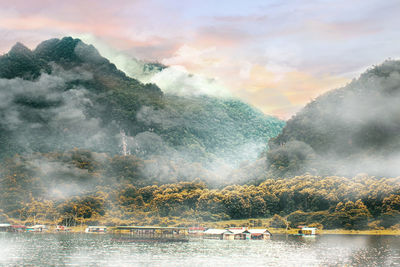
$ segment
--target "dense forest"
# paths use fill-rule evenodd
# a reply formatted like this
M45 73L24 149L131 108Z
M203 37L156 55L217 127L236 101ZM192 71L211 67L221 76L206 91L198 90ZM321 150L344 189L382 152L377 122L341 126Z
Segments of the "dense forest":
M276 118L266 115L237 99L197 94L183 95L163 92L156 84L145 84L119 70L108 60L102 57L93 46L89 46L77 39L67 38L44 41L32 51L19 43L0 59L0 221L33 224L38 222L71 225L86 224L193 225L224 220L270 218L268 227L295 227L301 224L314 225L328 229L367 229L400 228L400 173L397 163L400 158L399 144L400 116L399 89L400 65L399 61L389 61L371 69L343 88L331 91L314 100L286 123ZM148 75L164 71L169 66L147 63L143 65L143 74Z
M400 178L379 178L362 175L350 178L334 176L323 177L308 175L299 176L289 179L268 179L259 184L236 185L214 188L204 183L199 177L190 182L178 182L170 184L160 184L148 180L140 174L139 166L144 163L134 156L118 156L110 157L105 154L98 154L87 151L76 150L64 153L53 153L28 157L17 156L4 162L1 167L1 215L3 219L27 222L60 223L69 225L102 223L107 225L124 224L190 225L229 219L258 218L266 218L274 216L270 226L275 227L286 227L286 222L292 227L302 224L315 225L328 229L344 228L349 229L377 229L393 227L399 227L400 215Z
M40 152L66 151L75 148L120 155L124 141L127 152L144 159L152 159L164 167L164 162L175 161L177 166L184 166L196 163L218 174L221 178L245 161L254 161L265 150L267 140L279 134L285 122L267 115L234 98L218 98L205 95L196 95L180 96L163 93L156 84L144 84L133 78L127 76L106 59L101 56L93 46L86 45L78 39L67 37L60 40L54 39L43 42L32 51L21 44L15 45L10 52L0 57L0 113L0 157L11 157L17 154ZM146 64L143 71L147 73L150 67L154 71L160 71L167 67L154 64ZM170 179L163 175L160 179Z

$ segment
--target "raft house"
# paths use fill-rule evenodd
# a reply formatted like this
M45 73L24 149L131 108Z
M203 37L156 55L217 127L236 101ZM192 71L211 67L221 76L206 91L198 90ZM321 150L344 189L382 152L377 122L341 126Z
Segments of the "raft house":
M71 229L67 227L62 225L57 225L55 231L58 232L69 232L70 230Z
M11 232L25 232L26 230L26 226L24 225L11 225Z
M13 225L6 223L1 223L0 226L0 232L25 232L26 230L26 226L22 225Z
M317 235L317 231L318 229L314 227L299 226L300 229L298 231L298 235L307 236L313 236Z
M107 231L107 227L105 226L89 226L85 229L85 233L106 233Z
M32 226L27 226L26 228L26 232L44 232L49 230L49 228L45 225L36 225Z
M241 227L237 228L228 228L228 230L232 231L234 234L234 239L237 240L263 240L270 239L270 238L272 234L266 229L249 229L246 227Z
M250 238L253 240L267 240L271 238L272 234L266 229L251 229L247 230L250 232Z
M193 235L202 235L206 229L207 228L201 227L189 227L188 230L188 234Z
M0 232L10 232L11 230L11 224L5 223L1 223L0 226Z
M234 233L231 231L227 229L207 229L207 230L203 232L203 237L207 239L211 239L228 240L233 240L234 238Z
M142 226L117 226L112 228L112 234L121 234L120 238L115 240L124 241L166 241L170 242L177 241L187 242L188 240L187 235L188 237L188 228L184 227L164 227ZM122 237L122 234L129 234L128 237L126 235Z
M203 237L207 239L233 240L265 240L270 239L271 235L271 233L266 229L248 229L245 227L241 227L239 228L217 229L210 229L206 230L203 234Z

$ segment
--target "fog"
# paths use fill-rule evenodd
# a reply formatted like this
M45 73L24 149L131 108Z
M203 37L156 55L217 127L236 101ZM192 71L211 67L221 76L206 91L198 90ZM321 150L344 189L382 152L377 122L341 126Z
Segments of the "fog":
M275 163L274 157L280 155L287 155L293 167L300 168L294 172L302 171L317 174L353 176L358 173L367 173L371 175L396 177L400 175L400 61L387 61L380 65L372 68L343 88L331 91L319 97L310 103L287 123L286 127L276 141L270 143L272 150L269 154L271 164Z
M227 87L220 81L212 77L206 77L202 75L191 73L182 65L178 65L164 66L158 63L148 62L138 59L133 56L123 52L118 51L92 35L76 35L86 43L94 45L104 57L108 58L113 63L121 70L131 77L139 80L144 83L153 83L158 85L164 93L169 94L183 96L194 96L205 95L217 97L232 97L232 95Z
M131 76L147 82L156 83L165 94L163 108L143 105L132 120L145 127L139 131L134 132L124 128L124 124L115 120L107 121L102 118L100 113L96 113L100 108L96 100L98 92L91 87L86 87L94 80L94 73L84 66L73 67L67 70L54 62L50 63L51 73L42 73L36 80L12 79L0 79L0 135L3 139L1 154L3 158L13 157L13 164L22 164L31 177L38 177L42 197L54 200L61 200L94 192L97 185L112 184L119 185L118 175L110 168L100 169L98 175L75 164L72 158L74 153L84 153L93 164L107 166L109 161L116 155L131 154L139 160L137 174L140 184L167 183L199 179L214 187L235 183L246 183L250 179L256 179L263 175L265 161L257 159L265 151L267 138L263 135L254 134L248 127L267 127L246 121L241 127L246 130L239 130L229 105L239 105L238 112L247 112L252 108L231 98L227 90L216 80L188 73L182 66L167 67L158 65L153 70L148 63L134 59L128 60L126 56L110 51L108 55ZM93 47L78 42L74 53L81 59L90 64L105 62ZM266 119L262 113L256 110L249 111L262 123ZM282 123L276 119L270 127L282 128ZM5 173L15 171L4 164L1 172ZM174 144L174 135L183 136L184 140L178 140L179 145ZM266 129L269 136L277 129ZM201 135L204 141L199 142L195 134ZM211 142L207 139L214 140L215 145L200 142ZM245 137L246 131L251 133L252 137Z

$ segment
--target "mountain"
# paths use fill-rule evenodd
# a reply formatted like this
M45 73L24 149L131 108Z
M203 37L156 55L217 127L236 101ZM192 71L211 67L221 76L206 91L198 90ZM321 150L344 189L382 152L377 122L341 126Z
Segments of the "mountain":
M1 148L0 157L10 157L17 153L22 154L70 151L75 148L113 155L122 153L122 146L140 159L157 161L160 169L168 161L168 169L175 169L188 163L198 162L206 169L221 169L227 166L235 167L245 160L255 160L264 149L266 141L280 132L284 124L281 120L264 114L239 100L231 98L218 98L204 95L182 96L164 93L156 84L145 84L125 74L107 59L101 56L93 45L87 45L80 40L69 37L61 39L53 39L42 42L32 51L18 42L7 54L0 57L0 144ZM155 63L146 63L144 71L150 73L161 71L168 67ZM150 169L145 167L143 171Z
M353 175L359 173L365 173L378 176L396 176L400 175L398 164L400 157L400 61L390 60L378 66L373 67L344 87L329 92L317 98L306 106L288 121L281 134L269 142L268 160L271 173L278 176L290 176L307 172L316 174L345 175Z

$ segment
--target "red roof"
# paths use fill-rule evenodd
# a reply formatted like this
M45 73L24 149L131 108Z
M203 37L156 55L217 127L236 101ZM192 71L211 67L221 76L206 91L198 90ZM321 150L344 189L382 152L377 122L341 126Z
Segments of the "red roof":
M11 225L12 228L26 228L26 226L22 225Z

